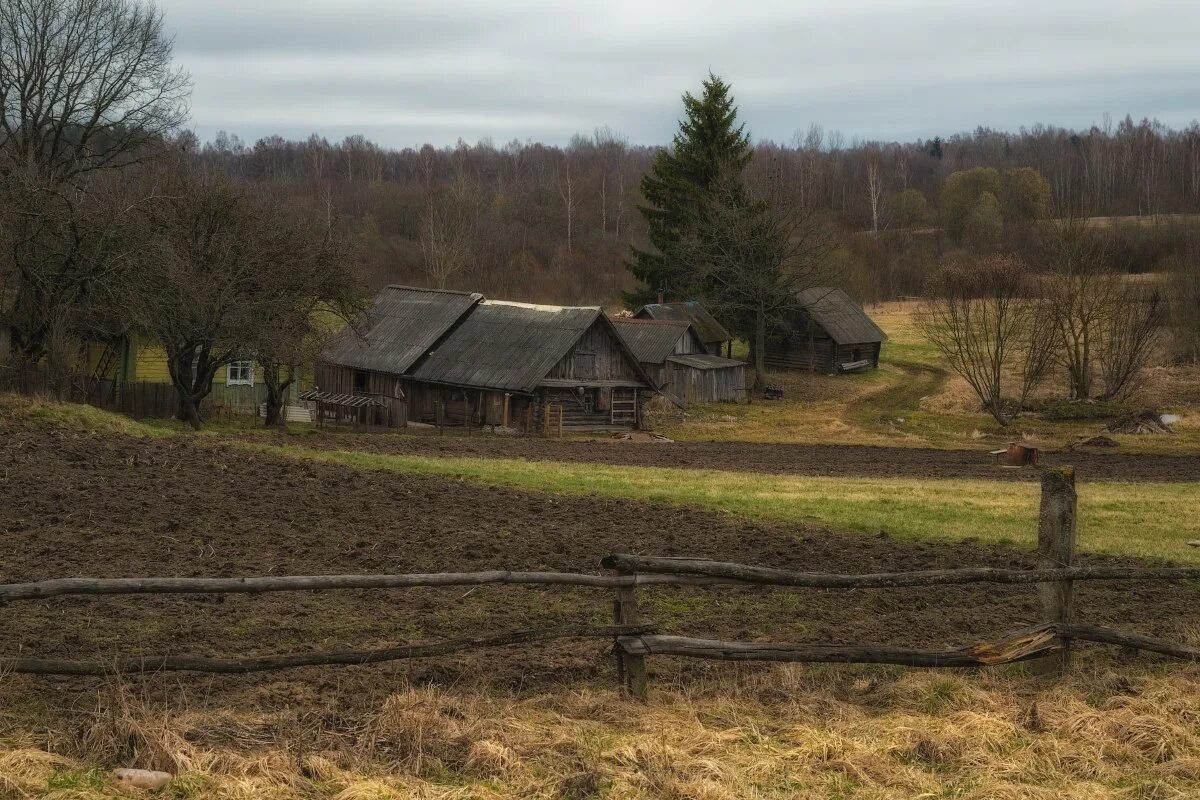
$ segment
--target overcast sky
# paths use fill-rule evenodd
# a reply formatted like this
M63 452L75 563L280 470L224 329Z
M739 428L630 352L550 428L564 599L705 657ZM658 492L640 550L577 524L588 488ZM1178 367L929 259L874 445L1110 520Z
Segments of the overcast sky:
M335 141L354 132L391 147L514 139L564 143L574 134L607 125L637 144L667 143L676 125L682 90L695 90L710 69L732 83L741 113L755 139L786 140L815 121L852 139L908 140L955 133L981 125L1012 130L1038 122L1081 128L1129 113L1180 127L1200 116L1200 1L1065 0L947 1L836 0L777 2L618 0L591 3L374 0L161 0L176 36L176 59L193 74L192 124L204 140L222 128L250 142L273 132L293 139L317 132Z

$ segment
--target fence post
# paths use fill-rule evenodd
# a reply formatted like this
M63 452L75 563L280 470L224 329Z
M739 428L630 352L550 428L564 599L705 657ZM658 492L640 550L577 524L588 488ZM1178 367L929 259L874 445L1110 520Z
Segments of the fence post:
M1072 566L1075 559L1075 545L1077 500L1074 469L1070 467L1046 468L1042 474L1038 537L1038 569L1050 569ZM1043 611L1043 620L1048 623L1065 623L1071 621L1073 601L1073 586L1070 580L1037 584ZM1041 660L1038 671L1044 674L1063 674L1070 666L1070 640L1061 640L1061 651Z
M647 696L647 675L644 655L630 654L617 646L618 666L618 679L623 689L639 700L645 700ZM615 589L614 606L614 625L634 625L641 623L637 599L636 585L620 586ZM617 567L617 576L632 576L636 573Z

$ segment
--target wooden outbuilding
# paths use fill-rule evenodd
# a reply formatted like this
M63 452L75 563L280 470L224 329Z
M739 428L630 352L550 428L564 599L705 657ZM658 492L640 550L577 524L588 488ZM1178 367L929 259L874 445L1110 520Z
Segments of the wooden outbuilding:
M834 373L877 368L882 345L887 336L849 295L839 288L816 287L797 294L797 310L792 313L785 333L768 338L765 356L766 367L776 370L807 370Z
M682 405L698 403L733 402L746 399L744 362L710 354L691 323L685 320L661 320L617 317L612 321L630 349L659 389Z
M635 428L640 424L643 404L655 390L653 382L599 307L568 307L485 300L482 295L390 286L377 298L358 331L345 331L325 352L317 376L341 387L349 377L357 382L351 392L398 391L405 400L408 420L440 425L503 426L531 433Z
M663 321L684 321L689 323L703 344L704 352L718 356L722 355L731 356L733 336L702 304L694 300L682 302L647 304L634 315L638 319L649 319Z
M359 315L354 324L341 331L328 343L316 365L314 380L316 390L327 394L365 396L378 400L388 409L386 417L393 425L404 426L408 418L404 376L484 297L477 293L424 289L402 286L389 286L379 293L368 308Z

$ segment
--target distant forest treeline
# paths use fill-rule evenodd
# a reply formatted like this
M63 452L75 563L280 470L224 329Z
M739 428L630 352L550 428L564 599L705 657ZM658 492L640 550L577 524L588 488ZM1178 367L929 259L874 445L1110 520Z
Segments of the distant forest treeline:
M362 275L371 286L394 282L476 289L494 296L567 303L614 303L631 280L623 265L630 243L644 236L638 184L658 148L633 146L608 129L575 137L566 148L519 141L498 147L489 142L445 148L384 149L357 135L335 144L315 135L301 142L270 136L250 145L224 133L195 151L204 163L239 177L322 198L331 211L349 220L359 245ZM757 143L746 181L761 193L798 208L815 208L843 239L837 253L845 283L864 301L919 293L929 266L964 246L944 233L939 212L942 187L951 173L978 168L1033 168L1048 182L1050 216L1125 217L1200 212L1200 124L1179 130L1127 117L1119 123L1078 131L1039 125L1011 134L988 129L915 143L850 143L815 126L789 143ZM1121 268L1137 272L1163 269L1175 255L1179 224L1102 226ZM1013 229L995 246L1020 252L1022 235Z

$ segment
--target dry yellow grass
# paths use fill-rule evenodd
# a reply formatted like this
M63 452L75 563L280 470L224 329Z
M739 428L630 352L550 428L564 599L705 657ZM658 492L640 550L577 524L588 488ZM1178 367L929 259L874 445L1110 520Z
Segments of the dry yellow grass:
M696 407L683 414L672 411L651 419L653 425L671 438L764 442L879 445L958 448L981 447L1023 437L1046 447L1062 448L1103 431L1104 420L1050 420L1028 413L1007 430L979 410L979 403L965 381L947 372L934 346L924 338L916 323L917 301L879 303L866 309L890 338L884 345L880 370L860 375L825 376L799 372L773 373L769 381L784 386L785 400L744 405L720 404ZM1181 413L1175 436L1114 436L1125 450L1138 452L1183 453L1200 451L1200 366L1157 367L1149 369L1143 389L1129 403ZM1047 385L1039 397L1049 399L1061 396L1061 387Z
M792 667L742 669L722 665L707 684L659 688L647 706L631 702L610 689L590 688L508 697L424 688L398 691L364 719L344 719L334 707L257 710L162 709L130 702L115 686L76 731L44 726L45 719L8 714L0 750L0 795L80 800L121 796L105 777L114 765L170 770L178 776L162 795L175 798L331 798L335 800L501 798L869 798L876 800L929 797L1122 800L1195 797L1200 791L1200 670L1095 667L1060 684L1031 678L1014 669L973 674L876 668Z

